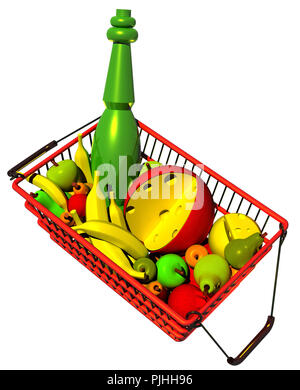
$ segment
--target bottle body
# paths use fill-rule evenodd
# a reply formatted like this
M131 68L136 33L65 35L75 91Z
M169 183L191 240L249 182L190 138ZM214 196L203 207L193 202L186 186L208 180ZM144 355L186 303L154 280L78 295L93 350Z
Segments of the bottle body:
M129 168L134 164L138 164L141 160L140 155L140 142L136 122L131 110L118 110L106 108L98 124L94 138L92 153L92 170L93 172L99 169L101 176L105 176L105 180L109 183L116 195L116 204L122 205L126 196L129 182L137 175L130 176ZM108 166L102 164L110 164L114 171L111 172ZM106 173L112 176L106 178Z

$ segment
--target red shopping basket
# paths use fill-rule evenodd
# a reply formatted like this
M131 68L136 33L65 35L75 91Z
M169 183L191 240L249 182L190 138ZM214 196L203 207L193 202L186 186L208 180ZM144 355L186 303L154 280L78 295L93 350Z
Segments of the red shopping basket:
M25 207L37 217L38 224L49 233L50 238L81 263L172 338L176 341L183 341L198 327L202 327L226 356L228 363L235 365L241 363L268 333L271 329L274 321L273 312L281 248L288 228L288 222L276 213L219 175L139 121L137 121L141 141L142 157L144 161L154 160L166 164L178 165L190 169L204 180L211 191L216 207L215 219L226 213L244 213L255 220L265 235L263 246L206 304L201 310L189 313L188 319L183 318L157 297L107 257L38 202L30 194L32 187L24 178L35 172L45 175L49 167L49 162L54 159L58 161L68 158L72 159L76 150L77 136L73 139L75 133L82 132L84 138L91 149L93 134L100 118L96 119L56 141L51 142L8 171L8 174L13 181L12 188L25 199ZM271 312L264 327L242 351L236 358L229 357L204 326L203 322L213 311L239 284L254 268L257 263L270 251L277 240L279 241ZM28 170L24 173L19 172L26 166ZM64 141L67 142L63 147L57 146ZM41 158L46 154L47 158Z

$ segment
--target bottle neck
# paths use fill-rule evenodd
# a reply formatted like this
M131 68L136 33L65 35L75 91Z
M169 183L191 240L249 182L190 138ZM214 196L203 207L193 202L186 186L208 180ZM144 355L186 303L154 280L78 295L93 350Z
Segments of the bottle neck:
M134 102L134 91L131 52L130 44L136 41L138 36L137 31L133 28L135 25L135 19L131 17L131 10L118 9L115 16L111 18L111 23L112 27L107 31L107 38L113 42L112 50L110 60L103 98L105 104L108 109L119 110L130 110Z

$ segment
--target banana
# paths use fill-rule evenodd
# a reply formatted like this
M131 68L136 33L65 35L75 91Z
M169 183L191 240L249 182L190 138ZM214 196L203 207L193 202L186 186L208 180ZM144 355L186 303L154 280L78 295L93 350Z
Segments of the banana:
M94 179L92 188L87 196L86 203L86 221L93 220L99 220L108 221L108 216L105 197L101 192L99 184L99 180L100 178L96 170L94 174Z
M67 198L64 192L54 183L49 179L44 176L34 173L33 174L27 177L26 180L31 183L35 185L46 192L53 200L56 204L66 211L68 211L67 204Z
M132 276L139 279L145 279L145 273L136 271L132 267L126 256L121 249L114 245L108 242L90 237L87 238L87 240L93 245L101 252L113 261L125 271ZM71 210L70 214L71 214L77 226L81 225L82 223L78 214L76 210ZM79 235L84 230L78 230Z
M90 161L88 153L84 147L82 141L82 134L78 134L78 146L74 158L76 164L81 170L84 174L87 182L92 183L93 182L93 178L91 172Z
M115 199L115 195L113 191L109 192L110 203L109 208L109 214L111 222L121 227L126 230L128 230L127 227L123 213L120 207L116 204Z
M131 256L136 259L147 256L148 252L145 246L133 235L127 230L122 229L121 227L109 222L97 220L91 220L86 222L79 226L71 227L76 231L80 230L95 238L106 241L110 243L115 245L125 251Z
M128 259L121 249L118 247L106 241L101 240L93 238L90 238L93 245L101 252L109 258L121 268L134 278L141 279L145 279L145 272L139 272L133 269Z
M123 230L120 226L120 231L109 233L114 230L113 226L119 227L109 222L105 197L100 193L99 181L100 177L95 170L93 185L87 197L86 204L86 222L82 225L73 228L80 233L84 232L93 237L89 237L90 242L102 253L109 258L121 268L130 275L138 279L145 279L145 272L139 272L133 269L127 257L121 248L120 240L116 239L120 233L123 234ZM102 226L103 233L101 234L95 232L95 221L100 223L100 230ZM123 239L123 245L127 247L131 244L124 245L124 244L128 238ZM132 236L138 243L138 248L141 244L136 238ZM115 238L109 234L117 234ZM96 230L99 231L98 227L97 223ZM90 234L92 230L94 234ZM92 226L94 229L90 230ZM79 222L75 224L79 225ZM132 234L128 232L130 236Z
M74 221L76 226L78 226L82 224L82 222L76 210L71 210L70 213ZM92 244L92 241L90 237L85 237L85 238L88 242ZM77 231L80 234L85 232L82 231Z
M76 210L71 210L70 213L74 221L77 226L82 224L82 222Z

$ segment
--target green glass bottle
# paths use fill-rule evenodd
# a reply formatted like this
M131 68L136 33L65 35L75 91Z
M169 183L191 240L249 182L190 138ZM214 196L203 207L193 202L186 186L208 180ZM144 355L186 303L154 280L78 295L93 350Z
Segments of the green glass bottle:
M103 164L111 164L116 172L106 179L109 185L104 190L106 196L108 187L116 193L116 203L122 206L130 182L134 177L128 174L128 169L134 164L139 164L141 160L140 146L140 142L137 125L136 121L132 113L131 108L134 102L134 93L131 54L131 49L130 44L137 40L138 34L134 28L135 24L135 19L131 17L131 10L116 10L116 16L111 18L111 23L112 27L107 31L107 38L113 42L112 50L103 98L106 108L101 117L97 126L93 141L91 156L91 163L92 173L96 170Z

